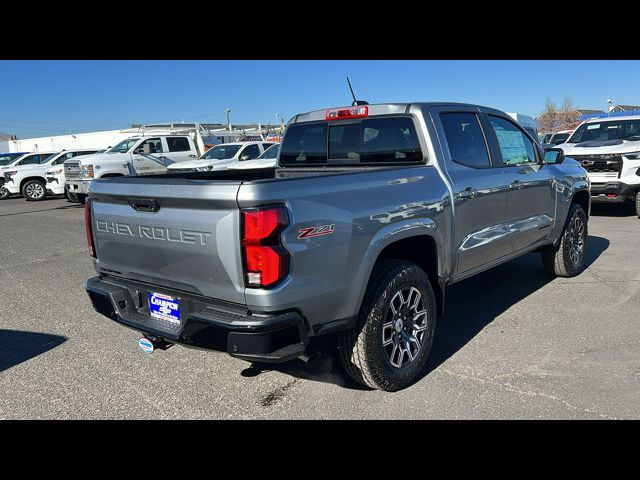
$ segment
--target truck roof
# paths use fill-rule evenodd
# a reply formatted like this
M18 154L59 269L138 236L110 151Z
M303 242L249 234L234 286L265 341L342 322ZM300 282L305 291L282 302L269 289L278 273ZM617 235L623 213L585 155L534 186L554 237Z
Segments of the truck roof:
M451 102L407 102L403 103L390 103L368 104L369 116L392 114L398 114L407 113L412 106L427 107L444 107L448 106L482 108L495 112L504 114L505 113L494 108L475 104ZM346 106L330 107L325 109L312 111L295 115L288 123L296 123L301 122L325 120L326 111L335 108L347 108L351 106Z
M611 121L630 120L640 120L640 115L629 115L625 116L619 116L611 117L595 118L589 119L582 123L599 123Z

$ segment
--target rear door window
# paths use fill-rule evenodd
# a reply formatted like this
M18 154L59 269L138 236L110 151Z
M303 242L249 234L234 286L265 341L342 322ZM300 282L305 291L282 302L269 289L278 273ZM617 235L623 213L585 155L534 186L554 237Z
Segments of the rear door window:
M442 113L440 117L452 161L462 165L474 168L483 168L490 167L490 161L486 143L478 118L475 113L455 112L449 113Z
M308 163L346 164L417 163L424 160L412 118L407 116L366 118L356 122L293 124L289 126L281 148L280 165L292 165Z
M167 142L169 151L172 152L190 151L191 150L188 139L185 137L166 137Z

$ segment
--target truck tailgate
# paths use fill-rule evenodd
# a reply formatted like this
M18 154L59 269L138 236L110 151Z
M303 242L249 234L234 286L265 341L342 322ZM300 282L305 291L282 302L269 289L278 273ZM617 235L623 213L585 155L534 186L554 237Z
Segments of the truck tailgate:
M236 197L241 181L231 180L211 181L175 178L161 178L130 177L95 181L91 185L93 233L97 257L96 268L99 273L130 279L173 290L187 292L225 301L245 304L240 248L239 213Z

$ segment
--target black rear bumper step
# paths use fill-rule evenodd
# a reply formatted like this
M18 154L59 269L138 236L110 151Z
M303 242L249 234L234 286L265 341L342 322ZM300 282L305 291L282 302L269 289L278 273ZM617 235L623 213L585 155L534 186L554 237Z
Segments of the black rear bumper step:
M86 289L96 311L116 322L141 332L146 335L159 338L167 342L193 347L226 352L235 357L250 361L276 363L295 359L304 353L309 342L306 324L298 312L286 312L274 314L251 314L221 310L182 293L174 295L184 300L187 314L181 325L153 318L148 314L148 307L145 303L146 295L131 295L131 282L122 282L128 285L117 285L113 281L105 282L99 276L87 280ZM148 287L140 285L139 292L149 292Z

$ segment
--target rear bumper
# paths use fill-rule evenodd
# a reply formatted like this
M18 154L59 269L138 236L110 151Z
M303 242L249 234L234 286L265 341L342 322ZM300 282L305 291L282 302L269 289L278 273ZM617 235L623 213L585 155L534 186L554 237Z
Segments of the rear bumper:
M632 185L617 181L608 181L610 182L596 183L591 183L591 201L598 202L619 203L624 201L635 194L640 189L640 185Z
M238 306L211 303L201 297L168 291L162 288L149 287L138 283L117 279L94 277L87 281L86 288L95 310L110 319L150 336L158 337L168 342L194 347L225 352L244 360L276 363L291 360L300 356L305 350L308 343L307 329L303 319L298 312L285 312L277 314L264 314L252 313ZM178 297L181 305L182 324L178 325L150 317L147 294L152 290L156 292Z

